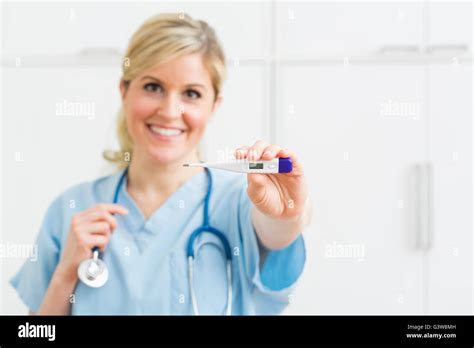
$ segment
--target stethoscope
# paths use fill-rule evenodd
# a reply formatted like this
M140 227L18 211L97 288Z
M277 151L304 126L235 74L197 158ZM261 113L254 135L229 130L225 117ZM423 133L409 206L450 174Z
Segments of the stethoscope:
M194 314L198 316L199 312L194 285L194 260L200 247L211 242L201 243L195 250L195 242L197 237L203 233L209 233L217 237L223 245L226 258L227 298L226 311L226 315L230 315L232 308L232 255L230 245L224 233L211 226L209 222L209 202L211 197L212 187L212 178L211 173L208 168L205 168L208 181L208 188L205 196L204 203L203 222L202 226L193 231L189 238L187 246L188 274L189 287L192 305ZM94 288L98 288L104 285L108 279L108 271L105 262L100 258L99 249L95 246L92 250L93 254L92 258L82 261L78 268L78 278L85 284ZM115 190L113 203L117 205L120 189L128 173L128 166L121 176Z

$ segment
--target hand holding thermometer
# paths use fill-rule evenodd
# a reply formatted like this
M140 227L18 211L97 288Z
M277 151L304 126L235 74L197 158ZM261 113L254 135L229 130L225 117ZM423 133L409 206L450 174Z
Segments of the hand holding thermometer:
M242 160L237 160L229 162L218 162L186 163L182 166L189 167L203 167L219 169L236 172L243 173L277 174L280 173L290 173L293 168L291 158L276 158L266 161L262 160L254 161L250 161L246 159Z

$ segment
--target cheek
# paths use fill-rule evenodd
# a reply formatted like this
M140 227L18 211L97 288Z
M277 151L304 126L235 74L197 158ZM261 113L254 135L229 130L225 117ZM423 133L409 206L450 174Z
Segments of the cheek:
M189 110L183 114L183 120L186 124L192 131L199 132L199 133L203 132L207 124L208 120L210 116L209 113L202 110Z
M131 103L129 104L127 109L127 113L132 120L142 120L148 117L153 113L156 108L156 103L149 98L141 97L136 97L131 99Z
M204 129L206 127L207 121L205 114L196 112L197 113L188 112L184 114L183 115L183 119L184 121L191 131L201 133Z

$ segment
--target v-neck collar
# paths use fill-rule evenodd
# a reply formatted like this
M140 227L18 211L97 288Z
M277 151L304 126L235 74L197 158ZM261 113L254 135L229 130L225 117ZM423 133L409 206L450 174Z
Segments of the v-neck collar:
M138 231L145 230L154 234L158 233L165 226L168 228L173 227L177 220L181 220L179 215L184 214L189 214L189 208L193 207L197 203L203 201L207 188L207 176L204 169L188 179L175 191L167 198L157 210L153 212L149 218L145 220L145 216L127 190L127 177L126 175L119 190L118 203L123 205L129 210L129 214L123 217L128 228L132 231Z

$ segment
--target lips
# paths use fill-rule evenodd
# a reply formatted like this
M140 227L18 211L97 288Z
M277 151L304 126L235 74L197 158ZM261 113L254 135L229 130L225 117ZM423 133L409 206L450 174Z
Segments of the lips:
M147 124L148 127L153 133L165 136L175 136L180 134L184 132L184 129L176 127L172 127L159 125L153 124Z
M186 131L183 129L175 127L171 127L153 124L147 124L147 128L148 128L152 137L158 140L162 141L171 142L175 141L180 138L180 136Z

